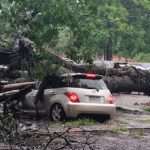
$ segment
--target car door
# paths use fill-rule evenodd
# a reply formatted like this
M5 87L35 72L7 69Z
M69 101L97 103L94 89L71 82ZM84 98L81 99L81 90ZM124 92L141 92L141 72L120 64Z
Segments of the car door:
M45 89L44 92L43 99L39 99L37 104L36 107L35 106L34 101L35 103L35 99L37 92L37 90L34 90L27 94L23 103L24 110L30 114L31 113L32 115L36 115L36 108L37 106L37 108L39 115L43 115L46 114L49 108L51 96L52 97L57 94L55 92L53 89Z

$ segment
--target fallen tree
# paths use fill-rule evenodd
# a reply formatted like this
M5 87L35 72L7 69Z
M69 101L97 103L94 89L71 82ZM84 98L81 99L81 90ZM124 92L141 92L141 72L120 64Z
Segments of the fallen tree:
M2 90L5 91L13 90L18 89L25 88L23 87L30 86L34 86L35 84L35 82L22 82L24 83L19 83L9 84L2 86Z
M77 64L74 64L65 60L57 55L52 53L49 53L49 55L54 62L55 63L63 67L62 71L61 69L62 73L64 68L65 71L63 72L66 72L66 68L68 72L75 72L88 73L92 73L99 74L104 76L104 78L103 78L111 92L114 93L118 93L122 92L126 93L137 92L141 92L145 94L146 95L150 95L150 72L145 70L136 69L135 67L131 67L115 68L107 68L107 69L104 67L97 67L93 65L82 66Z
M107 69L104 67L97 67L93 65L87 65L83 66L76 64L74 64L51 52L47 52L46 55L49 57L45 58L51 60L52 64L56 64L62 69L55 73L57 74L59 71L59 74L70 72L90 73L94 73L99 74L104 76L104 80L112 93L117 93L122 92L126 93L137 92L141 92L147 95L150 95L150 72L138 69L137 69L133 67L115 68ZM28 70L29 74L28 74L31 79L31 69L34 68L34 64L33 66L31 65L33 58L33 54L36 55L35 50L35 44L30 40L21 36L20 38L20 36L16 38L15 53L13 54L17 56L19 55L18 59L22 58L22 60L27 62L28 64L26 69ZM6 77L10 78L15 77L12 79L19 78L20 75L18 71L14 70L14 68L12 64L10 64L9 69L7 69L4 73L4 77ZM42 66L46 68L45 66L46 65L42 65ZM46 75L47 70L47 68L45 72ZM23 66L20 68L24 68ZM20 63L23 64L23 63L24 62ZM47 67L50 68L50 66Z

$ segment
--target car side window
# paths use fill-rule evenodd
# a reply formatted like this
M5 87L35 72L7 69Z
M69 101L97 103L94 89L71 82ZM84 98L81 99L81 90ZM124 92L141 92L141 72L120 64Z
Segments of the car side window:
M59 87L69 87L70 85L70 78L68 78L64 77L66 78L61 78L59 81Z
M56 76L49 76L49 79L47 81L47 86L46 87L47 89L52 88L58 88L60 83L60 77Z

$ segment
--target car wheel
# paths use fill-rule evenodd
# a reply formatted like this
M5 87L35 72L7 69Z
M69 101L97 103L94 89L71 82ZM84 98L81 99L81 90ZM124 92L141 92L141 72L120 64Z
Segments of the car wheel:
M104 115L104 117L105 121L109 121L111 117L110 115Z
M63 108L60 104L55 104L51 107L50 114L51 120L55 121L58 122L56 121L60 121L64 120L65 116L65 114Z
M110 120L110 115L106 115L102 114L100 115L94 117L94 118L101 123L105 122L109 120Z

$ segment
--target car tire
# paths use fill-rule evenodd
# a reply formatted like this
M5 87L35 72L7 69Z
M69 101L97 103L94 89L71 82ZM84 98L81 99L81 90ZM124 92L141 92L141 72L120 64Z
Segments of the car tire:
M110 115L104 115L104 119L105 121L109 121L111 117Z
M65 114L63 108L60 104L56 103L57 104L53 104L50 110L50 118L51 120L56 122L61 121L63 121L65 118Z
M95 117L95 119L101 123L105 122L110 120L110 115L102 114Z

